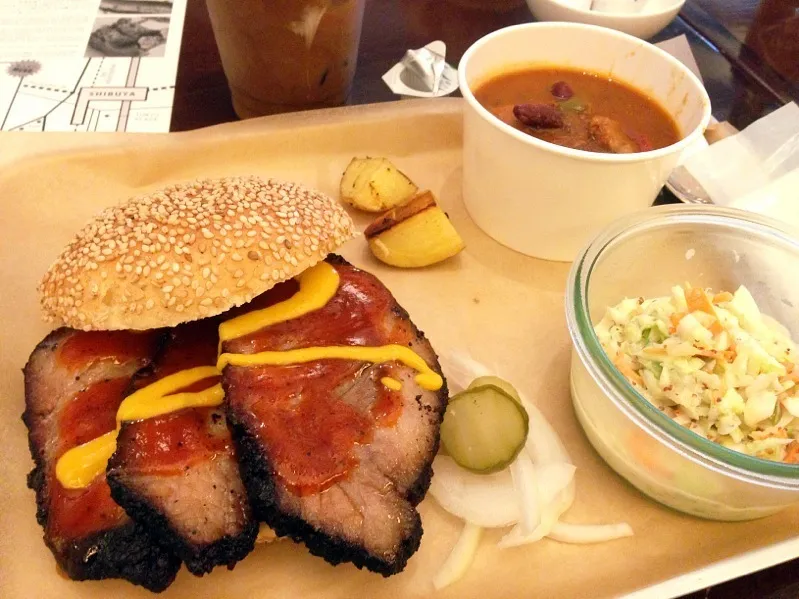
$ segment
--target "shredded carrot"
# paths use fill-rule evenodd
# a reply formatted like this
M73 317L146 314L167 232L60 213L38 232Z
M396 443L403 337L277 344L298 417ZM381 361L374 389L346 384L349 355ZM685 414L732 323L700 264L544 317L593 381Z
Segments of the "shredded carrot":
M654 442L644 433L637 429L629 435L627 444L631 454L639 463L650 471L657 474L666 479L671 479L674 475L672 464L673 460L662 452L661 445Z
M717 336L724 332L725 330L718 319L712 323L712 324L709 328L709 329L713 335Z
M632 367L624 360L625 356L618 354L613 362L617 369L629 380L643 386L643 381L640 375L632 369Z
M728 292L720 292L713 297L712 303L715 304L723 303L732 301L734 297L732 293Z
M713 304L704 289L700 288L692 288L686 292L686 299L689 311L689 312L700 311L716 316Z
M677 313L674 313L670 315L671 326L669 330L670 334L674 334L682 318L687 314L680 312Z
M690 312L699 311L704 312L713 316L715 320L709 329L713 335L718 336L725 330L719 319L713 303L718 297L722 296L726 298L725 293L732 299L732 295L726 292L718 294L714 297L712 301L704 289L700 288L692 288L686 294L686 299L688 306Z
M799 463L799 442L795 441L787 446L786 453L784 460L785 463Z

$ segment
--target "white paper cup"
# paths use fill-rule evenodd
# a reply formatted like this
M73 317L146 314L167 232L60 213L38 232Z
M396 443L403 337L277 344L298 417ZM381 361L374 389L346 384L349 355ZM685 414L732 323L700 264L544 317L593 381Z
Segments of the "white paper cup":
M571 261L594 234L618 217L651 205L685 148L702 136L710 117L710 100L701 82L688 68L667 53L640 39L601 27L569 23L532 23L501 29L477 41L465 53L459 65L459 86L464 99L463 195L466 207L476 224L497 241L529 256L558 261ZM603 154L570 149L537 139L502 122L477 102L471 90L497 74L537 65L550 67L554 65L602 73L630 84L654 98L675 118L683 138L667 148L633 154Z
M650 0L641 8L641 2L632 3L628 0L596 0L585 2L581 0L566 2L562 0L526 0L529 9L537 21L558 21L591 24L606 27L627 33L643 39L649 39L658 33L674 20L684 4L686 0Z

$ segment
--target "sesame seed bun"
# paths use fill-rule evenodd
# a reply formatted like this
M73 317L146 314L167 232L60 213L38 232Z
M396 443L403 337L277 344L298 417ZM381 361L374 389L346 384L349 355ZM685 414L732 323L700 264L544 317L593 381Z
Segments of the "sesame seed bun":
M278 283L290 279L316 263L354 236L354 226L349 216L337 201L297 184L243 176L176 184L102 211L80 231L46 273L40 285L41 303L46 319L59 320L69 327L85 330L146 329L165 327L215 315L246 303Z

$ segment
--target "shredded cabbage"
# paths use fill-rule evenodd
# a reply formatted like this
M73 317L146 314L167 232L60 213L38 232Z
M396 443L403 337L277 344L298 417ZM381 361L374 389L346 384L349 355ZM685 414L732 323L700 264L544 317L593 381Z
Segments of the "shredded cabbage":
M709 289L675 286L669 296L648 299L628 298L609 308L595 329L603 348L619 370L643 397L679 423L706 438L747 454L776 461L799 462L799 359L796 345L785 327L761 312L750 292L742 285L734 294L725 292L715 294Z

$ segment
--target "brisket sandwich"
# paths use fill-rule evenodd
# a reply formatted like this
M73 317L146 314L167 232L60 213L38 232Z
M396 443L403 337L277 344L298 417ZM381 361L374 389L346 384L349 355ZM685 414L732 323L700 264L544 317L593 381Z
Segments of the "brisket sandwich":
M121 578L155 591L166 589L182 565L199 576L218 566L232 567L252 551L258 534L291 538L334 565L345 561L387 576L400 572L419 545L423 528L416 507L428 489L447 393L435 351L383 284L332 253L354 235L352 221L335 200L297 185L245 176L175 185L106 210L80 231L47 272L39 289L45 317L62 325L36 346L25 368L26 422L35 467L29 477L45 539L62 571L75 580Z

